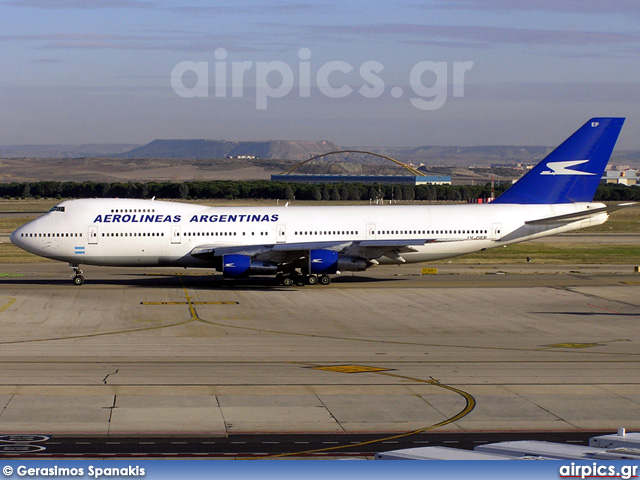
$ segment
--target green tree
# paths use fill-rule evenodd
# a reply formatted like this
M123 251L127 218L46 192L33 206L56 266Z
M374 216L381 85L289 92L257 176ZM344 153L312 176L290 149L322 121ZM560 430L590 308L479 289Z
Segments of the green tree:
M393 199L396 201L400 201L403 199L403 195L402 188L400 185L395 185L393 188Z
M402 193L404 201L405 200L411 201L415 199L415 189L413 185L404 185L402 189L403 193Z
M322 189L322 200L326 200L324 201L330 200L330 192L328 186L325 184Z
M295 195L293 190L290 185L288 185L285 190L285 198L288 200L293 200L295 199Z
M349 191L345 184L342 184L341 188L340 189L340 200L348 200L349 198Z

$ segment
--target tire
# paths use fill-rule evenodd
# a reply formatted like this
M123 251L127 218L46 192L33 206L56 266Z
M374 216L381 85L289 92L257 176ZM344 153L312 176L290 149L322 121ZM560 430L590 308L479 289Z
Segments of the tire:
M76 286L80 286L84 284L84 277L81 275L77 275L73 277L73 282Z
M292 278L288 276L282 279L282 283L283 285L288 287L293 285L294 282Z
M327 275L323 275L319 277L319 283L324 286L329 285L331 282L331 277L330 277Z
M314 285L318 283L318 277L314 275L308 275L306 279L306 283L309 285Z

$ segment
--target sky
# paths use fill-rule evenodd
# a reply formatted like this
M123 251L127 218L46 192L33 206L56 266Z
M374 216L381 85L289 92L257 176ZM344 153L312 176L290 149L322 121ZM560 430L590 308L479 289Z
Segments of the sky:
M200 138L220 140L330 140L342 146L501 145L557 145L592 116L627 116L618 144L618 149L640 149L640 5L636 0L469 0L328 1L43 0L0 0L0 145L27 144L146 143L158 138Z

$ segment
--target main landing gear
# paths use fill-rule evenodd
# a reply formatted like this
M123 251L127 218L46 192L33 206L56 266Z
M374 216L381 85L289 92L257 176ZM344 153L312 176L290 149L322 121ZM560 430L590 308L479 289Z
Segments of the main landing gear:
M84 278L82 275L82 270L80 269L78 264L69 264L69 267L72 268L74 272L72 276L72 280L74 284L75 285L80 286L84 284Z
M279 274L276 278L279 283L284 286L291 286L295 284L302 286L303 285L314 285L319 284L325 286L331 284L331 277L327 275L305 274L294 272L290 274Z

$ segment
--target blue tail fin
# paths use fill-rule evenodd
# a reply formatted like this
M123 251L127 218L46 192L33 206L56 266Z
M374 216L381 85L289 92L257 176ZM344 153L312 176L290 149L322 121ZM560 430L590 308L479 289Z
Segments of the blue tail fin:
M592 201L625 119L621 118L592 118L544 159L493 202L503 204L546 204L584 202Z

